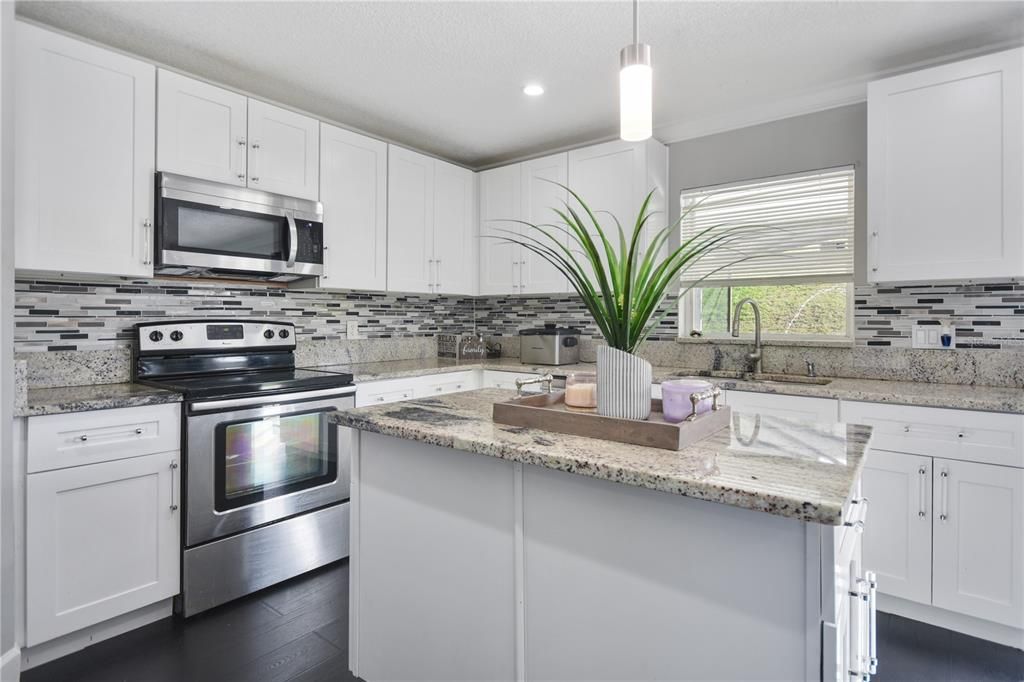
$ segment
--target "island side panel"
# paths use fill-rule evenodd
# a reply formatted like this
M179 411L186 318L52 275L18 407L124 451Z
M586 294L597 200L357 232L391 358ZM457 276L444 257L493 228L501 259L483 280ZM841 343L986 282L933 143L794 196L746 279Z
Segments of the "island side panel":
M513 463L367 432L359 433L352 504L356 507L352 561L359 566L351 586L354 659L359 676L370 682L399 679L506 680L515 679L514 542L515 514Z
M817 603L808 604L808 593L817 593L817 576L808 576L806 524L790 519L525 465L523 485L525 580L526 680L704 679L804 679L820 654L807 648L820 631Z

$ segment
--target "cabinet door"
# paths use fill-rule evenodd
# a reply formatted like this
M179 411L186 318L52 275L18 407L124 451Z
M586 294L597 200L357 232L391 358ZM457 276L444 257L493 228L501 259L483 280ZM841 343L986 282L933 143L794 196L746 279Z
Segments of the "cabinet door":
M935 459L934 500L933 604L938 607L1019 628L1024 627L1024 470L1001 466Z
M247 98L243 95L162 69L158 73L157 107L157 170L246 187L247 127Z
M569 194L559 185L567 185L567 154L562 153L518 164L521 168L522 205L521 216L524 221L538 225L559 225L565 227L553 209L564 211L564 206ZM564 275L538 254L522 248L521 264L522 268L522 293L561 293L568 290L569 285ZM563 247L571 244L568 236L560 229L546 227L548 232L558 237ZM548 243L548 238L522 225L524 235L532 236Z
M314 200L319 199L319 122L315 119L257 100L249 99L248 104L248 187L284 195Z
M326 124L321 123L321 190L320 194L324 209L325 265L319 284L324 287L383 291L386 287L387 249L387 143Z
M476 291L477 257L474 208L474 175L472 171L444 162L434 160L434 188L433 291L440 293L474 295Z
M885 282L939 280L1021 276L1024 272L1024 115L1024 50L1016 49L885 79L868 85L868 158L869 280Z
M926 604L931 603L932 519L932 458L871 450L862 475L863 495L869 500L868 523L863 540L865 569L877 572L880 592Z
M128 276L152 276L152 235L155 153L155 68L150 65L19 21L16 25L17 70L15 108L15 212L16 268Z
M26 644L30 647L173 596L179 592L179 485L178 452L171 452L27 475L26 480Z
M521 172L519 163L510 166L484 171L479 174L480 192L480 259L479 290L481 295L494 294L515 294L520 292L521 278L521 248L500 239L510 231L515 235L519 235L519 225L513 221L521 219Z
M631 232L645 192L645 159L643 143L638 143L617 140L610 142L568 152L568 184L583 200L594 213L606 236L617 253L618 247L617 228L612 216L618 219L627 233ZM580 216L598 247L603 262L607 265L603 249L596 230L577 202L573 200L571 204Z
M390 144L388 168L388 258L387 282L389 291L430 293L433 289L434 266L433 259L434 203L434 159Z

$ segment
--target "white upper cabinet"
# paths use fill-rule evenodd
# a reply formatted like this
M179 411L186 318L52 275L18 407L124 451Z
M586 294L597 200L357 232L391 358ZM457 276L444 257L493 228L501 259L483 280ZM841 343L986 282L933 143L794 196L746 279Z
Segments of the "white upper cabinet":
M875 282L920 281L1024 276L1024 55L1024 49L1016 49L872 82L868 88L868 280Z
M157 107L157 170L246 187L247 134L247 98L243 95L162 69L158 73Z
M483 295L520 293L521 249L516 245L503 241L502 236L509 236L508 231L519 234L519 225L513 221L518 220L521 212L521 196L522 180L520 163L481 172L479 179L480 213L480 264L479 291Z
M404 292L467 294L476 294L476 229L475 177L471 171L395 146L389 146L388 179L388 290Z
M434 271L433 292L438 293L472 295L476 294L477 270L476 208L476 181L473 171L435 159L434 182L435 195L434 206L434 238L433 247Z
M539 255L528 249L503 241L501 237L531 237L546 241L546 237L515 221L522 221L534 224L560 224L560 220L551 208L564 209L567 193L555 183L566 184L567 172L567 154L562 153L486 171L480 173L480 294L565 293L569 287L566 278ZM548 230L561 236L563 245L569 242L559 228Z
M567 184L568 154L562 153L521 163L522 188L521 205L521 220L536 225L561 225L561 220L553 209L557 208L564 212L568 194L563 187ZM520 293L561 293L569 290L569 284L564 275L538 254L527 249L522 249L520 261ZM563 246L575 245L562 230L554 227L546 227L547 231L558 238ZM522 225L523 235L540 239L548 246L548 238Z
M383 291L386 287L387 251L387 191L388 145L383 142L321 122L320 140L321 150L320 195L324 210L325 264L320 283L322 287L375 290Z
M666 199L668 188L668 160L667 147L653 139L642 142L629 142L617 140L568 152L568 186L583 199L596 216L610 242L618 248L617 227L611 216L597 211L607 211L620 221L627 238L632 232L643 201L649 192L654 192L648 211L657 213L647 224L644 237L645 245L656 232L665 227L667 222ZM588 216L580 214L588 229L594 232ZM573 199L572 204L578 212L578 203Z
M152 231L155 155L155 69L149 64L18 21L16 25L15 170L15 213L16 267L24 269L130 276L152 275L153 236Z
M388 256L387 287L389 291L432 293L434 272L433 243L434 217L434 159L396 146L389 146L388 169Z
M257 100L248 99L248 187L284 195L314 200L319 199L319 120Z

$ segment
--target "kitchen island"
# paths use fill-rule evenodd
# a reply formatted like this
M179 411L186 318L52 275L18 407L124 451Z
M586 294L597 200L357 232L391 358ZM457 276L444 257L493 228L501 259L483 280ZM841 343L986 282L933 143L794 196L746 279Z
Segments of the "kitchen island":
M867 505L857 495L870 432L867 426L803 423L756 415L735 415L731 426L682 451L668 451L495 424L491 419L492 403L513 398L511 390L486 389L339 412L339 442L352 444L352 494L350 618L350 668L368 682L398 679L531 680L665 679L848 679L850 671L867 673L871 666L873 597L860 569L860 534Z

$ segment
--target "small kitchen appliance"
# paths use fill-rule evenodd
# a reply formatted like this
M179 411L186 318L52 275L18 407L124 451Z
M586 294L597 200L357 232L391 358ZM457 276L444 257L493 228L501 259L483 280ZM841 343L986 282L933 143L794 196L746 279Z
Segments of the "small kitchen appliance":
M291 323L222 319L136 324L137 338L134 347L134 378L139 382L183 393L182 429L183 471L182 589L175 601L176 610L186 617L348 556L350 465L349 445L328 417L337 410L354 406L355 387L350 374L295 368L295 329Z
M526 364L558 365L579 363L580 330L566 327L559 327L553 324L546 324L542 327L520 331L520 361Z

